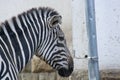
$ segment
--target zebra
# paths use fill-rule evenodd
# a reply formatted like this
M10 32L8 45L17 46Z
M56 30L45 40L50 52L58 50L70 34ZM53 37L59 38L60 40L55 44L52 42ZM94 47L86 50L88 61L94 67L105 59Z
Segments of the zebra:
M7 20L0 24L0 80L18 80L18 75L29 61L30 61L33 55L35 55L41 58L54 69L57 70L58 74L63 77L67 77L71 75L73 71L74 67L73 59L71 55L69 50L68 50L66 41L65 36L61 28L60 29L62 22L62 18L60 14L55 10L51 8L47 7L40 7L38 8L33 8L22 13L17 15L16 17L13 17L8 20Z

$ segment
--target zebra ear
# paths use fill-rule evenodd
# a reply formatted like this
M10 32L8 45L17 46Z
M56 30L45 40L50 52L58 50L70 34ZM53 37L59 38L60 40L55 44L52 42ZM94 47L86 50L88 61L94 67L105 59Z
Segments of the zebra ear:
M49 19L49 21L50 27L54 27L62 23L61 21L62 17L59 15L55 15L53 16Z

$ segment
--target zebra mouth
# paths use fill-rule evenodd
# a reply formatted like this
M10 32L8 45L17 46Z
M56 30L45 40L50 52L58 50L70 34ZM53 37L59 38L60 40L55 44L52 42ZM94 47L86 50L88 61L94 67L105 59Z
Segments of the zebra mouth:
M73 67L68 68L70 69L62 68L61 67L58 71L58 74L63 77L69 77L73 71Z

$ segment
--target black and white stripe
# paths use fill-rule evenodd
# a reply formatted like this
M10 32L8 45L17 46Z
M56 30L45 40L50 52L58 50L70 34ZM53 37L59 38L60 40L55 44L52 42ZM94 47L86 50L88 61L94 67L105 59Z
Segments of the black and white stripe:
M37 8L39 9L34 8L17 16L18 17L14 17L11 19L6 21L0 25L0 80L17 80L17 75L30 60L35 53L36 53L36 55L42 58L50 65L55 69L59 69L62 67L68 68L68 58L70 55L68 50L66 46L66 41L65 43L64 35L61 29L60 28L61 21L61 17L57 12L50 8Z

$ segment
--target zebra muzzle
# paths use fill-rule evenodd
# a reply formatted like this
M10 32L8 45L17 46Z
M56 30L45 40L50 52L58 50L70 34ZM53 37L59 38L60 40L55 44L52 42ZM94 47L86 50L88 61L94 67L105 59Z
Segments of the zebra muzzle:
M63 77L67 77L70 76L73 71L74 68L73 63L73 59L71 58L68 65L68 68L65 68L63 67L58 70L58 74Z

